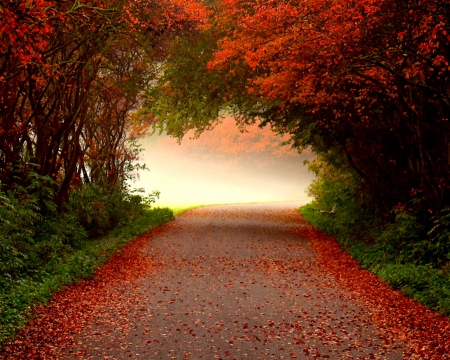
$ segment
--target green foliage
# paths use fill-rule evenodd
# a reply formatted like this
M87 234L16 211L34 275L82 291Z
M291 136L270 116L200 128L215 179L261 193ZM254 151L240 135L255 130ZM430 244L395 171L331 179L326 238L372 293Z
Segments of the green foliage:
M427 233L431 240L427 247L429 251L431 256L440 260L442 266L447 266L450 262L450 208L446 208L441 212L440 216L436 216L432 217L433 225L432 229Z
M134 209L124 195L116 189L108 190L96 184L87 184L79 191L73 192L71 196L70 206L70 210L79 220L82 225L88 232L90 237L94 238L103 235L113 228L123 219L125 219L132 215L130 212L135 210L140 211L142 210Z
M123 224L139 216L154 203L159 196L159 192L155 190L152 194L144 195L136 194L136 192L143 192L142 189L131 191L128 186L123 186L122 190L117 187L113 188L106 188L94 183L88 183L81 190L72 192L69 205L70 209L70 213L75 215L79 222L88 233L91 238L102 236L119 224Z
M343 248L351 254L361 265L381 278L394 288L399 290L443 314L450 314L450 209L444 209L441 214L432 216L423 206L423 202L418 193L408 205L396 207L388 217L383 216L375 207L369 196L363 194L357 174L342 167L337 168L318 159L309 166L318 175L309 188L309 194L315 197L314 202L299 209L308 221L326 233L337 238Z
M0 325L0 341L12 332L15 326L25 321L30 305L48 300L53 292L75 278L69 274L81 271L78 264L73 263L71 243L85 241L88 236L72 214L64 213L58 213L55 206L48 200L43 201L43 193L51 194L51 188L43 188L50 183L45 184L38 176L34 174L32 184L27 188L17 187L15 192L10 191L6 194L0 192ZM70 268L66 269L60 265L63 258Z
M225 88L219 84L220 78L210 76L206 69L207 62L211 59L213 51L216 47L216 41L213 34L202 33L201 37L190 37L178 39L172 46L169 56L164 65L164 73L156 85L148 90L146 96L146 106L149 112L158 116L159 120L158 126L170 135L181 139L188 130L196 129L197 133L212 126L217 120L222 105Z
M450 257L450 241L449 237L450 225L448 221L448 211L444 209L439 216L433 216L428 212L415 206L417 202L414 200L412 206L406 207L398 207L392 211L394 219L389 222L377 238L377 243L385 249L385 251L395 255L398 262L405 263L413 263L419 265L430 265L438 269L444 267L449 263Z
M117 248L124 245L132 238L156 226L173 219L173 212L166 208L152 208L151 206L159 195L158 191L146 196L132 192L127 185L106 190L100 187L90 184L72 193L67 212L58 212L56 204L52 200L54 193L52 180L30 171L25 182L6 193L0 191L0 343L15 332L17 328L27 320L32 306L48 301L54 292L64 286L80 279L92 277L95 270L106 261Z
M375 203L365 194L363 184L356 173L351 168L340 165L331 165L330 161L326 162L323 158L317 158L309 164L309 169L314 172L317 176L312 182L308 189L308 194L316 199L312 202L315 213L315 219L321 223L326 232L334 236L339 236L342 240L349 241L355 238L364 239L364 241L371 241L372 233L378 230L381 225L381 220Z
M138 215L129 221L124 221L105 236L95 239L85 237L75 241L77 246L73 248L66 246L57 253L53 254L45 264L41 261L41 267L34 267L32 271L27 267L31 266L27 261L30 256L22 260L20 264L22 272L15 273L15 277L1 277L0 296L0 344L5 341L7 337L11 336L29 319L31 307L50 300L54 292L59 290L65 285L75 282L81 279L88 279L92 277L95 270L105 263L117 249L124 246L132 239L138 235L146 232L150 229L173 219L173 211L167 208L146 208ZM62 228L70 224L62 222L57 226ZM52 241L56 241L56 235L52 235ZM1 275L5 275L3 266ZM57 224L57 219L52 223Z
M237 65L232 72L216 70L212 71L208 70L208 63L213 59L213 55L217 48L217 42L221 36L221 30L213 26L177 39L172 45L168 57L164 63L163 74L153 86L147 89L144 113L150 113L158 119L157 128L181 140L188 131L193 130L196 136L200 135L203 131L213 128L224 114L235 116L239 123L253 123L256 119L261 120L261 115L271 109L274 101L269 99L263 99L255 94L249 94L247 90L251 85L248 81L246 75L248 70L247 66Z
M40 176L33 172L28 177L29 183L28 187L18 186L14 190L7 193L0 193L0 249L1 273L0 284L6 286L10 282L25 276L34 276L39 269L56 257L60 256L75 241L83 241L86 237L86 233L73 215L66 213L58 213L55 204L50 200L53 195L52 182L49 178Z
M419 301L426 304L431 308L442 312L446 314L450 314L450 273L438 270L430 266L423 265L387 263L383 266L376 267L371 270L395 289L399 289L407 295L415 298Z

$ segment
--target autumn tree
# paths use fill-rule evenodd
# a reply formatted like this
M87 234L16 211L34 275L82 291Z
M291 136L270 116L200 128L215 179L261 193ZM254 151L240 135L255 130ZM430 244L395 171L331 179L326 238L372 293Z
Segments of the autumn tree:
M450 16L448 2L426 0L408 3L392 0L376 1L346 1L324 0L296 1L252 1L232 0L218 2L215 6L215 15L201 37L207 45L204 51L197 50L202 68L195 64L194 69L201 72L202 81L188 81L188 85L180 86L180 76L169 67L160 90L171 100L172 113L166 109L159 113L170 131L192 127L207 128L222 110L234 112L247 122L258 117L278 131L290 135L292 144L299 149L309 146L333 163L335 155L348 159L342 166L352 166L369 194L376 199L382 212L388 214L394 205L407 202L416 194L424 198L424 206L436 214L449 203L449 129L448 125L449 103L449 74ZM200 122L191 116L192 112L178 112L187 108L190 103L202 112L212 111L209 121ZM181 55L172 56L176 65L195 60L195 54L188 46Z
M4 0L0 6L2 34L0 40L2 51L0 58L0 97L2 108L0 119L0 181L3 192L9 190L18 185L27 187L27 174L31 171L54 182L54 200L61 209L68 200L70 189L83 170L90 172L93 177L96 171L95 160L89 162L93 169L86 170L86 157L95 156L99 159L115 152L115 156L130 157L125 149L119 149L128 135L127 122L131 110L135 109L143 81L151 76L148 64L159 59L143 53L163 45L158 41L172 33L179 32L201 20L202 6L192 2L167 1L153 2L138 2L93 0L85 1L23 1L14 3ZM112 164L107 171L114 172ZM133 47L129 46L134 41Z

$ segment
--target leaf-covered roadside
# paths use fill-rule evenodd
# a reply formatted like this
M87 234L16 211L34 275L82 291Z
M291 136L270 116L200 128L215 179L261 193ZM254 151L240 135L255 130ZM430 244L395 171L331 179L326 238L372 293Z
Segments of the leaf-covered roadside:
M348 292L318 265L313 249L298 233L298 228L305 226L294 206L279 207L277 203L263 208L260 204L210 207L188 212L177 220L137 239L115 256L97 274L97 279L67 288L45 307L38 309L38 315L0 355L0 359L53 359L92 358L199 359L203 358L232 359L326 358L400 359L404 343L395 339L382 339L361 305L350 298Z
M379 278L367 270L361 269L361 265L349 254L342 251L340 245L336 239L309 225L300 229L300 234L313 243L314 248L317 252L319 261L323 268L335 276L336 280L354 293L354 297L361 300L386 338L404 339L411 347L408 353L403 354L409 359L446 359L450 351L450 322L449 318L429 309L410 298L406 297L398 290L394 290ZM307 219L311 221L311 206L307 206L300 209ZM358 261L365 259L357 254L356 254ZM397 272L401 272L403 267L399 266ZM350 252L355 256L355 252L350 248ZM395 270L391 268L395 275Z
M30 320L29 325L21 331L19 336L2 347L0 354L0 359L22 359L26 353L28 359L58 358L58 352L72 345L73 341L72 335L81 329L86 322L101 308L115 302L121 295L122 287L117 285L154 270L155 266L154 262L146 257L145 262L140 255L139 250L148 239L162 231L163 227L157 227L139 236L117 251L113 255L102 268L95 271L93 280L81 280L80 284L67 286L60 292L56 293L48 306L38 306L33 309L34 318ZM130 239L121 232L105 240L104 250L112 253L115 239L116 249ZM159 215L153 217L153 221L159 222L166 221L170 212L166 209L154 209L154 213ZM111 286L112 282L117 286Z
M28 271L14 278L3 278L0 294L0 344L3 344L13 335L38 311L36 307L49 301L54 295L58 291L66 285L85 279L91 279L97 270L116 252L127 244L133 238L173 219L173 212L167 208L146 208L133 217L124 215L122 222L108 234L98 239L86 238L75 246L63 245L50 254L51 259ZM57 219L53 219L53 224L62 227L71 225L66 223L57 223ZM32 259L28 259L26 265L30 266ZM50 238L55 238L58 234L50 234ZM36 241L39 246L47 243ZM77 224L72 224L72 227L77 228ZM36 254L28 253L28 257Z

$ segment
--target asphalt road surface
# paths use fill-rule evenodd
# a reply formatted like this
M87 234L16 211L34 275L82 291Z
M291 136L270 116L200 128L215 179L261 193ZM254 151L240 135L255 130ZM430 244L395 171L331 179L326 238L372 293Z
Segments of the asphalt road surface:
M75 337L75 346L68 348L60 355L62 359L290 359L402 359L402 345L385 343L363 308L343 289L337 287L331 276L322 271L309 244L299 236L296 230L304 225L297 211L299 203L275 203L208 207L189 211L181 215L161 233L147 241L140 251L140 256L154 263L155 271L127 281L117 282L116 300L108 303Z

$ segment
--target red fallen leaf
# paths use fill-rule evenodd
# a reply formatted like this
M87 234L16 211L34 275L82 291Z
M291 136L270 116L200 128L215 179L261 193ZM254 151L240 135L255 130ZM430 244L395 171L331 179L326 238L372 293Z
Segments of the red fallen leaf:
M113 256L106 265L95 273L95 280L88 280L82 281L77 285L69 285L55 295L47 307L36 307L32 312L37 316L18 334L17 338L11 346L3 347L0 352L0 358L17 359L57 359L63 350L74 345L74 336L94 317L103 313L103 309L112 303L116 304L121 295L112 284L116 285L121 282L126 283L145 274L153 273L158 267L158 263L139 256L139 251L150 239L172 225L167 224L138 237ZM120 271L127 267L127 272ZM46 345L38 347L37 343ZM81 356L84 351L79 351Z
M244 324L243 328L246 329L248 328L248 323L244 323Z
M298 229L298 233L302 238L311 242L318 255L318 260L323 269L333 275L337 283L349 290L364 303L370 315L381 331L380 336L386 340L398 338L404 339L410 346L404 353L405 358L414 358L418 355L420 359L435 360L440 360L450 353L450 344L447 340L450 336L450 319L440 315L411 299L392 289L377 277L368 271L360 269L359 264L347 253L342 252L338 243L334 238L325 234L311 226L305 226ZM376 358L373 353L370 358ZM395 328L395 335L391 332Z
M290 357L293 358L297 358L297 357L294 353L290 353Z

